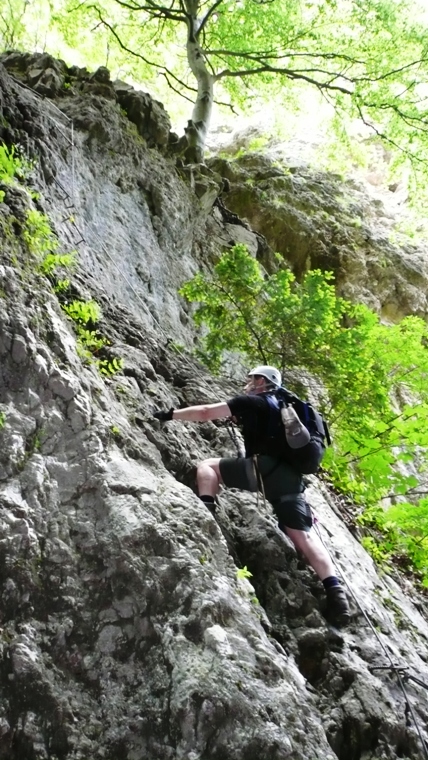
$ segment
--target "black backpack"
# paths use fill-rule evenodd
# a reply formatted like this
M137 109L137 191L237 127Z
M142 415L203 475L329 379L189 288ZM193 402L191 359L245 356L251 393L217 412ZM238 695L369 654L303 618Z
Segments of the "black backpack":
M317 471L323 457L326 445L331 445L331 439L326 421L310 402L304 401L294 394L284 388L280 388L265 395L270 411L270 416L268 424L268 438L278 440L278 450L282 458L298 469L304 474L312 474ZM311 438L308 444L300 449L291 449L283 444L285 437L285 432L281 417L281 408L286 405L291 405L301 421L309 431Z

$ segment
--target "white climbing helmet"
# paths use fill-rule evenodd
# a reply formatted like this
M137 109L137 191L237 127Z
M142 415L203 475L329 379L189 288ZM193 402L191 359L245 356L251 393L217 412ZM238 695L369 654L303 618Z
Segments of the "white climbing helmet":
M268 380L271 383L277 386L281 386L282 379L280 371L276 367L265 365L261 365L263 366L258 366L248 372L248 376L261 376Z

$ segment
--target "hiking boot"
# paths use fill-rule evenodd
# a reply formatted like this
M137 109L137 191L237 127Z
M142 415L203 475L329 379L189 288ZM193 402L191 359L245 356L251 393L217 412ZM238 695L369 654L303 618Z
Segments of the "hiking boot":
M327 604L327 614L330 619L338 625L345 626L349 623L350 617L350 610L345 591L342 586L335 586L326 590Z

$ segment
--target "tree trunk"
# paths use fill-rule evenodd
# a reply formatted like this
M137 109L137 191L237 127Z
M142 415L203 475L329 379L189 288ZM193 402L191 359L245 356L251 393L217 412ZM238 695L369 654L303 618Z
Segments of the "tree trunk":
M187 51L188 62L197 82L197 97L193 108L192 117L185 130L188 141L188 147L185 153L186 159L193 163L203 163L205 143L212 114L214 78L207 68L202 51L196 39L194 27L188 34Z

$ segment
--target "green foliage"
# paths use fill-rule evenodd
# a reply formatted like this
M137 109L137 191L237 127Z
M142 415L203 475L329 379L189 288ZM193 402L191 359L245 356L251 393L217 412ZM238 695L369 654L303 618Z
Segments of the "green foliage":
M28 178L34 167L34 163L25 157L24 153L20 149L13 145L9 149L3 142L0 146L0 182L7 184L13 184L14 181L22 181ZM37 194L32 191L28 191L30 196Z
M23 163L17 154L15 146L13 146L9 149L5 144L0 144L0 181L10 185L15 176L19 176L23 168Z
M384 516L384 530L387 535L382 541L381 546L386 546L393 550L395 555L403 555L409 557L413 566L421 574L423 585L428 587L428 498L424 497L417 503L402 502L388 509Z
M77 351L81 358L89 363L94 363L102 376L107 377L112 377L123 369L124 363L123 358L99 356L100 352L107 347L110 343L107 338L100 333L96 326L102 315L99 304L95 300L85 301L76 299L69 303L66 302L62 304L62 308L73 322L77 337Z
M238 579L247 579L251 577L252 577L252 573L248 570L247 566L242 567L244 568L239 568L236 570L236 574Z
M52 274L57 266L71 266L73 254L62 256L57 253L58 241L51 228L47 217L34 208L29 208L26 212L25 221L23 225L21 234L31 255L35 256L39 263L39 271L47 275ZM0 144L0 181L7 185L16 184L16 180L24 180L33 167L32 163L19 153L15 146L9 148L4 144ZM37 193L27 190L29 198L37 199L39 197ZM0 203L5 199L5 191L0 191Z
M26 9L29 4L27 0L9 0L3 6L0 15L0 38L3 50L12 50L17 48L25 33L25 25L24 20Z
M64 304L63 309L74 322L83 327L90 323L95 324L101 319L101 310L98 304L94 300L88 301L75 300L70 303Z
M38 260L38 271L49 278L54 285L54 291L59 292L65 290L69 283L69 280L59 279L59 272L64 269L69 270L73 267L77 254L77 250L66 254L58 253L59 242L57 237L51 228L48 217L35 209L29 209L26 214L26 221L22 231L22 236L26 243L29 251Z
M69 290L70 284L70 280L66 278L62 279L56 280L55 284L53 287L54 292L59 295L63 294L64 293Z
M75 250L67 255L58 253L59 244L58 240L50 225L48 218L34 207L26 210L25 222L21 233L29 251L38 261L38 271L54 280L58 269L69 268L73 265L76 254ZM12 184L16 178L24 180L32 168L33 164L18 152L14 145L9 149L6 145L0 144L0 182L7 184ZM39 194L29 189L28 196L34 200L39 199ZM5 191L0 191L0 202L4 201Z
M0 412L0 430L4 427L6 419L6 415L5 412Z
M424 587L428 588L428 498L424 497L416 503L401 502L387 509L371 508L361 515L359 522L365 525L371 525L374 529L373 535L362 538L362 543L379 566L385 570L390 570L394 567L399 567L406 572L414 573Z
M173 351L179 355L186 351L186 347L182 343L170 341L168 343L168 348Z
M69 269L75 263L76 251L68 254L57 254L50 252L45 255L45 256L40 265L40 271L44 274L48 276L55 274L58 268L65 268ZM57 291L66 289L69 285L69 280L61 280L56 283L55 288Z
M82 359L96 365L101 375L110 377L118 373L123 367L123 359L100 354L109 344L108 339L99 332L96 326L101 318L101 309L95 301L83 301L76 299L70 302L66 300L70 280L59 276L62 271L72 269L77 254L76 250L66 254L59 252L59 242L49 223L49 218L34 208L29 208L26 213L25 221L22 227L21 236L25 242L29 253L37 260L37 270L52 281L54 292L59 296L62 308L73 322L77 336L77 350ZM18 156L14 146L10 150L4 145L0 145L0 181L10 184L18 177L23 177L31 164L23 158Z
M26 244L28 252L36 261L36 270L50 279L55 292L60 293L65 291L69 286L69 280L59 278L60 271L72 269L77 252L75 251L65 254L59 252L59 240L51 228L48 217L34 208L28 208L25 213L25 219L22 225L20 237ZM18 153L13 145L10 149L4 145L0 145L0 180L7 184L16 184L16 179L25 179L28 173L32 168L32 164L23 156ZM3 231L10 238L16 238L11 223L11 219L18 223L16 218L8 217L7 222L2 222ZM35 200L39 198L39 194L25 188L29 199ZM5 192L0 191L0 203L5 199ZM18 259L16 255L13 262L17 264Z
M366 536L361 539L361 543L366 550L371 555L374 560L381 568L386 569L390 566L391 553L386 551L382 543L379 543L374 537L370 536Z
M78 334L81 342L91 353L95 354L108 343L107 339L99 334L96 330L89 330L83 327L79 326Z
M352 304L336 296L330 272L310 271L299 284L287 268L266 277L257 261L250 256L244 246L236 246L221 257L211 276L197 275L181 288L181 295L197 304L194 315L195 322L204 328L198 354L213 371L220 371L225 352L238 352L251 364L272 363L284 370L288 368L309 370L319 381L324 390L324 400L320 405L332 428L334 444L327 452L324 463L336 487L367 509L360 521L378 525L384 532L384 542L378 550L376 541L365 542L372 553L381 552L376 559L385 562L385 555L402 550L412 557L415 566L422 570L423 556L428 556L428 502L421 501L418 507L408 504L388 510L388 524L379 503L386 495L399 497L415 492L428 466L428 328L424 320L409 316L391 327L381 324L378 317L365 306ZM403 473L402 463L412 460L419 470L413 475Z
M35 209L28 209L26 215L26 223L22 235L31 253L39 258L43 260L46 256L52 256L58 247L58 240L51 229L48 218Z
M110 359L99 359L96 363L99 370L102 375L106 377L110 377L113 376L122 370L124 365L124 360L121 358L114 357Z
M24 467L29 458L36 452L40 451L42 445L42 441L43 429L38 427L34 432L27 436L25 446L25 454L20 466Z
M269 142L269 138L264 135L256 136L250 140L246 146L242 146L231 156L226 153L220 153L219 156L227 158L238 159L248 153L255 152L262 152ZM247 179L247 184L249 181Z
M166 5L157 0L144 4L105 0L77 4L71 0L58 0L53 4L45 0L26 3L21 0L9 0L0 18L0 38L3 48L41 49L44 39L56 40L54 53L66 58L75 50L92 66L106 65L137 82L151 82L158 91L162 81L187 98L203 81L203 99L196 103L200 111L192 116L196 122L201 115L205 127L209 121L211 110L211 87L220 88L218 100L235 106L250 107L255 95L270 104L274 98L284 110L296 112L311 91L321 95L335 107L337 133L342 142L349 141L346 128L357 120L374 143L384 142L393 155L392 167L398 155L412 159L416 168L426 172L427 148L427 104L423 94L428 75L426 15L415 0L317 0L271 0L267 2L219 0L172 0Z

